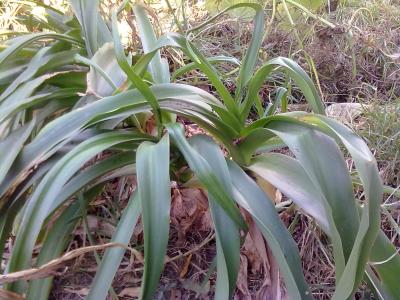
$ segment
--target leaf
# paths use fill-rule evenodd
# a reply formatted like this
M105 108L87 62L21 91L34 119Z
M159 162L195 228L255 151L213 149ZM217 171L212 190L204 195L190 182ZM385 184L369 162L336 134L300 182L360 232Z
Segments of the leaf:
M157 38L155 34L144 7L140 5L134 5L133 9L136 19L138 30L144 53L147 53L154 49L157 43ZM160 51L157 51L154 55L148 66L149 72L152 76L155 83L166 83L170 82L170 78L168 61L161 58Z
M215 294L215 299L230 299L235 291L237 278L239 270L240 258L240 237L238 229L236 225L230 217L218 203L211 191L209 191L209 200L212 217L216 232L217 250L217 278ZM216 143L209 137L202 135L196 135L189 140L190 145L207 161L218 179L222 183L230 198L232 198L232 187L229 172L222 152Z
M324 105L311 79L303 69L294 61L288 58L283 57L279 57L270 60L260 68L256 72L249 82L248 93L242 104L242 108L241 112L242 120L246 119L254 102L258 95L260 88L263 83L269 76L272 72L276 72L277 70L282 69L292 78L303 94L314 112L320 114L324 114Z
M240 62L235 58L234 57L226 56L220 55L222 56L218 56L210 57L206 58L209 63L212 64L222 63L224 62L233 64L239 66ZM177 79L179 77L197 68L197 67L196 63L191 62L193 63L188 63L175 70L171 77L173 81Z
M23 147L24 144L30 135L36 123L34 118L33 120L25 125L20 127L12 132L4 139L0 143L0 156L2 159L0 166L0 182L2 182L13 163L15 159Z
M36 264L37 266L41 266L54 259L60 256L70 240L70 235L79 220L82 213L82 207L80 202L76 201L65 209L52 225L41 248ZM44 299L48 298L51 289L53 277L43 279L30 281L26 299ZM104 185L99 185L92 188L85 193L85 199L90 201L102 191Z
M241 100L241 97L244 93L244 89L247 85L253 75L253 71L256 64L261 44L262 44L264 35L264 31L265 15L262 6L251 6L254 8L256 13L253 20L253 25L252 38L250 44L242 61L237 81L236 94L236 100Z
M341 245L345 260L349 258L359 227L359 217L353 192L352 182L346 164L338 146L333 139L322 133L304 126L292 123L287 123L273 122L268 125L269 129L276 134L287 144L301 164L315 186L319 187L324 195L332 210L332 217L341 239ZM340 278L344 266L336 265L336 278ZM335 256L336 264L338 261Z
M89 57L92 57L96 52L103 44L112 40L110 31L108 29L99 13L99 0L70 0L71 5L74 13L82 27L82 31L86 45Z
M126 74L128 78L132 83L140 92L150 105L152 107L154 116L158 127L159 135L161 132L161 123L162 119L161 110L157 99L150 88L136 72L131 67L127 60L122 46L120 42L117 23L117 17L115 13L112 16L112 30L115 52L118 63L121 68Z
M112 281L117 271L127 249L119 248L109 248L105 253L99 266L87 297L88 300L95 299L105 299L111 286ZM118 225L111 242L128 245L139 217L141 210L141 200L137 191L135 191L130 198L121 218L118 223Z
M86 162L95 155L114 145L142 137L136 133L124 132L114 132L100 134L80 144L62 158L47 174L35 190L25 209L12 253L8 265L8 271L12 272L26 268L29 264L35 243L44 221L47 217L54 202L61 190L63 186L82 166ZM24 291L23 281L9 285L8 289L15 291Z
M239 210L218 178L212 168L204 158L187 142L181 129L178 124L167 124L166 126L170 135L185 158L191 170L194 172L210 194L212 194L215 200L234 221L239 228L246 230L247 226Z
M289 198L307 213L317 220L318 224L327 232L329 232L329 223L323 202L324 202L322 193L314 185L301 165L297 160L281 154L275 153L266 153L254 158L248 168L249 169L265 180L269 182Z
M90 61L94 65L90 67L90 70L87 76L87 83L88 87L87 93L93 93L101 97L111 96L114 91L124 83L127 78L126 74L121 70L115 57L114 47L112 43L106 43L96 52Z
M227 160L229 170L234 188L234 198L236 202L250 213L261 231L278 263L283 276L288 293L291 299L313 299L303 276L300 258L296 244L279 217L271 200L243 170L233 161Z
M164 267L164 259L166 252L169 235L169 220L171 197L169 171L169 136L165 135L160 142L156 144L145 142L140 145L137 151L136 163L137 167L137 186L142 208L142 218L144 238L144 247L145 261L141 293L140 299L152 299L156 291L161 274Z
M382 284L384 291L389 295L385 295L384 299L400 299L400 291L398 287L398 275L400 268L400 257L399 252L393 245L382 230L380 230L371 250L370 258L369 256L370 265L375 271L379 276L380 283Z
M6 41L10 45L6 49L0 52L0 66L10 57L18 53L21 49L30 44L38 40L54 39L56 40L65 41L74 44L80 45L79 41L76 40L67 35L54 33L33 33L17 37L11 40Z
M358 174L363 185L366 199L364 203L365 209L362 210L360 223L355 242L342 277L337 286L333 299L337 300L347 298L358 286L363 277L366 263L368 259L371 249L379 231L380 223L380 205L383 189L376 162L364 141L348 128L336 121L320 115L314 115L303 113L288 114L297 117L302 121L313 125L332 137L341 141L350 153L354 161Z
M14 166L5 179L0 185L0 196L4 195L10 188L17 178L28 172L32 167L53 154L68 141L75 137L86 127L97 124L102 121L123 116L128 117L134 113L148 111L150 107L139 91L135 89L124 92L114 96L106 97L97 101L87 104L79 109L74 110L59 117L45 126L40 132L33 142L26 146L18 157ZM222 140L226 139L225 133L228 131L223 129L224 135L211 124L210 120L214 121L223 127L223 123L212 112L212 105L216 105L217 101L213 96L198 88L180 84L162 84L152 86L151 89L165 109L192 118L201 124Z

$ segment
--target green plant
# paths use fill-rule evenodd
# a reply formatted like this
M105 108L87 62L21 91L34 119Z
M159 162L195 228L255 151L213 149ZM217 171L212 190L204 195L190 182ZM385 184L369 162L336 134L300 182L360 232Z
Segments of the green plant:
M132 57L126 57L119 39L116 13L111 18L111 33L96 8L99 1L73 0L72 5L76 18L71 21L77 27L62 34L40 33L17 37L0 54L0 67L4 75L7 64L17 64L12 58L26 55L23 67L5 83L4 94L13 85L19 87L8 94L23 103L10 112L2 113L2 138L0 150L4 158L1 168L0 203L2 249L18 213L21 217L7 269L8 273L29 268L33 250L40 236L42 246L35 265L41 265L61 255L70 233L80 219L84 218L88 203L109 179L128 174L137 175L138 186L120 219L112 241L127 246L140 214L143 222L145 263L140 298L153 299L163 267L168 238L169 226L171 157L183 157L193 175L207 191L216 234L217 266L216 299L228 299L234 294L239 267L240 231L246 233L248 227L237 206L248 211L264 236L281 270L287 291L292 299L312 299L302 273L300 259L295 243L280 219L272 202L251 177L258 176L268 181L289 197L296 206L314 218L331 239L335 261L337 285L334 299L350 299L366 273L371 287L380 298L399 296L396 283L400 258L390 243L379 230L382 186L374 158L363 141L345 126L324 116L324 107L310 78L295 62L286 58L271 59L253 74L263 34L265 14L258 4L237 4L227 9L250 8L255 11L253 36L248 50L241 63L234 96L227 90L210 61L219 59L206 59L185 36L173 33L156 38L143 7L135 5L134 10L145 54L132 64ZM33 85L40 74L34 71L26 85L18 81L36 61L40 51L32 42L42 38L52 38L57 40L52 47L66 44L80 53L73 56L72 68L78 67L77 62L90 65L86 94L79 98L76 91L68 98L73 104L61 109L51 109L36 100L50 83ZM294 112L277 114L271 107L265 108L257 93L264 81L273 73L282 71L295 82L315 113ZM203 72L216 91L217 97L189 85L170 83L168 66L158 52L164 47L176 47L194 63L176 71L179 75L195 67ZM105 298L126 249L115 247L106 250L88 296L89 300ZM51 278L37 280L10 282L5 287L9 290L27 294L28 299L47 298L51 285ZM366 199L362 202L354 197L351 178L337 143L342 143L353 157ZM189 119L207 131L210 136L200 135L186 139L181 126L173 120L175 114ZM151 110L156 123L157 133L152 135L145 131L144 121ZM81 78L63 78L61 83L67 86L83 86ZM50 99L58 99L62 85L48 90ZM295 158L274 151L288 146ZM247 119L254 106L258 118L248 123ZM107 149L110 154L93 162L93 157ZM30 89L20 97L18 89L22 86ZM218 15L191 31L200 29L214 20ZM276 99L285 105L285 97L281 95ZM228 156L224 156L220 146L227 150ZM68 62L61 69L72 69ZM58 65L45 73L57 71Z

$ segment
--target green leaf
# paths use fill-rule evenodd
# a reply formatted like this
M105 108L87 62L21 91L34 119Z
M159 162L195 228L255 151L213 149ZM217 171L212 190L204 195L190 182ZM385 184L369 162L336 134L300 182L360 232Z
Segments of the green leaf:
M80 45L80 42L74 39L67 35L54 33L33 33L17 37L11 40L7 40L8 47L0 53L0 66L4 62L10 57L18 53L21 49L30 44L36 41L41 40L53 39L68 42L72 44Z
M143 138L141 135L129 132L118 132L114 131L108 133L100 134L80 144L62 158L47 174L37 187L26 207L24 213L14 246L13 251L8 264L8 271L11 272L23 269L28 267L36 240L44 221L48 216L55 200L66 182L89 160L95 155L112 146L120 143ZM15 291L20 293L24 291L24 283L21 282L9 284L8 289Z
M33 120L25 125L20 127L12 132L4 139L0 141L0 156L2 160L0 167L0 181L1 183L7 174L15 159L23 147L24 144L29 137L36 123L34 118Z
M171 196L169 170L169 136L165 135L160 142L156 144L145 142L140 145L137 151L137 187L142 209L142 216L144 239L144 247L145 261L141 292L141 299L153 299L163 269L169 235L169 219L171 200Z
M40 266L60 256L65 248L68 244L71 238L70 236L78 221L83 212L82 211L82 203L76 201L69 206L68 206L56 220L47 234L37 259L36 266ZM53 277L49 277L44 279L30 281L26 299L36 300L37 299L47 299L50 293L52 285ZM92 187L84 194L86 202L89 202L103 190L103 185Z
M215 299L231 299L236 287L236 283L239 270L240 258L240 237L238 229L236 225L230 217L218 203L213 194L209 192L209 200L212 217L216 232L217 252L217 279L215 291ZM222 152L218 145L208 136L197 135L189 140L190 145L207 161L218 179L223 185L229 196L232 198L232 185L226 162Z
M370 265L375 271L379 276L379 280L382 285L383 289L386 294L383 299L387 300L396 299L400 299L400 290L398 286L398 276L400 268L400 256L398 251L382 230L380 230L378 236L373 245L369 259L370 261Z
M333 220L341 239L340 247L343 247L343 252L346 261L348 259L352 250L359 226L359 217L353 192L352 181L342 154L338 146L333 139L320 132L298 124L277 121L270 123L267 128L278 135L290 148L314 184L321 189L332 210ZM336 270L337 278L340 278L343 269L337 265Z
M99 8L100 0L70 0L71 5L75 15L81 25L84 38L89 57L92 57L96 52L103 44L112 40L110 32L104 22L99 12Z
M222 55L220 56L209 57L205 59L211 64L224 63L230 63L238 66L241 64L240 63L237 59L233 57L225 56ZM197 67L196 63L192 62L193 63L188 63L184 65L176 70L174 72L171 77L172 81L176 80L179 77L197 68Z
M250 44L242 61L238 79L237 78L236 96L236 100L240 101L242 96L244 93L244 89L247 85L253 75L253 71L256 64L261 44L263 40L264 32L265 15L262 6L251 6L255 8L256 13L253 20L253 25L252 38Z
M29 171L31 167L38 164L44 159L52 155L69 140L79 134L85 127L92 126L100 122L108 119L119 118L123 115L127 117L135 113L147 111L151 108L139 91L135 89L124 92L89 103L79 109L74 110L59 117L45 126L40 132L33 142L26 146L16 160L16 163L7 175L6 179L0 184L0 196L7 192L18 177ZM220 126L224 126L223 122L212 112L212 106L219 103L213 96L198 88L188 86L179 84L161 84L152 86L151 89L165 109L170 111L198 121L214 134L222 140L226 140L227 129L219 130L210 122L214 121Z
M303 276L300 258L296 244L277 213L272 201L260 188L237 164L228 159L227 162L233 186L234 198L239 205L245 209L251 214L262 233L280 267L290 299L313 299Z
M90 70L87 76L87 83L88 87L87 93L93 93L101 97L111 96L114 91L124 83L127 78L126 74L121 69L115 57L114 47L112 43L107 43L100 47L99 49L90 60L80 56L76 56L76 58L86 64L90 64Z
M248 88L248 93L242 105L241 116L242 120L246 120L251 108L258 96L259 91L263 83L272 72L276 72L277 70L282 69L287 72L294 81L304 95L314 112L320 114L324 114L324 105L311 79L303 69L294 61L288 58L283 57L279 57L270 60L260 68L257 71L251 79Z
M152 107L155 119L158 126L158 133L161 134L161 125L162 119L161 110L157 99L150 88L136 72L131 67L126 58L124 51L120 42L117 23L117 17L115 13L113 13L112 18L112 31L114 43L115 52L118 63L121 68L126 74L129 79L133 84L140 92L143 96L149 103Z
M168 124L166 126L170 135L185 158L190 168L197 176L206 189L212 194L216 201L232 219L238 227L244 230L247 230L247 226L239 210L226 190L207 161L187 142L181 128L176 124Z
M127 249L117 247L119 248L111 248L107 249L102 259L100 266L99 266L86 299L91 300L106 299L107 295L112 283L112 281L117 271ZM112 238L111 242L124 244L128 246L136 224L138 220L141 210L141 200L137 191L135 191L130 198L128 203L120 219L116 230Z
M359 228L354 245L342 276L337 286L333 299L337 300L346 298L350 296L358 286L363 277L365 268L371 249L378 234L380 226L380 213L379 211L383 188L376 162L364 141L347 127L336 121L320 115L315 115L304 113L295 113L287 115L295 116L302 121L313 125L334 138L340 140L351 154L364 189L366 200L364 203L365 208L362 212Z
M147 53L153 50L157 43L157 38L155 34L152 26L146 12L144 7L140 5L134 5L133 9L136 19L139 34L144 53ZM157 51L149 64L148 68L149 72L152 76L155 83L166 83L170 82L169 66L167 60L161 58L160 51Z

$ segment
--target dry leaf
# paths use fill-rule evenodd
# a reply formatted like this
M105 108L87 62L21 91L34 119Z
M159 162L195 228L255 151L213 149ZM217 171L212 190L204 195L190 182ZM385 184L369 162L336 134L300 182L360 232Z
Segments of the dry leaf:
M126 288L121 291L118 295L120 297L127 297L125 296L132 297L139 297L140 293L140 287L129 287L131 288Z
M185 262L181 272L180 273L180 278L184 278L188 271L190 264L192 256L192 253L191 253L185 258Z
M171 220L178 230L179 240L181 244L185 241L186 233L194 228L199 231L203 231L211 229L211 223L205 223L203 218L208 209L208 203L206 195L202 190L189 188L179 189L175 188L173 190L171 210Z
M234 299L237 300L243 300L241 299L247 300L251 300L251 295L248 289L248 261L246 256L242 254L240 256L240 268L237 281L237 285L238 293L236 294L235 295Z
M18 294L13 292L4 290L0 288L0 300L24 300L25 298Z

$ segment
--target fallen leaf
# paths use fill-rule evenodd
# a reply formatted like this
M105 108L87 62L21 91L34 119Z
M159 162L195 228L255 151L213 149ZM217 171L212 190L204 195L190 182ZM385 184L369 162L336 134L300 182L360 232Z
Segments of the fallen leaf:
M23 300L26 299L19 294L9 291L4 290L0 288L0 300Z
M127 297L125 296L132 297L139 297L140 293L140 287L129 287L131 288L126 288L121 291L118 295L120 297Z
M187 273L191 262L192 254L192 253L190 254L186 257L184 265L181 272L180 273L180 278L184 278Z
M248 260L246 256L242 254L240 256L240 267L237 282L237 287L238 291L235 295L234 299L237 300L243 300L241 299L248 300L252 300L251 295L248 289Z

